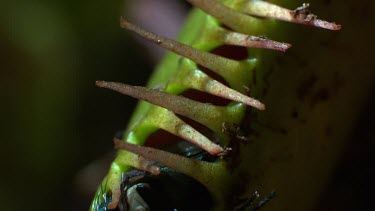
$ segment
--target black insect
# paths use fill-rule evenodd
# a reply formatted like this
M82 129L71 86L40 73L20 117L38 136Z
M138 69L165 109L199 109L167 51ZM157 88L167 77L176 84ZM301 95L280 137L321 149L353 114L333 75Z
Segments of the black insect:
M210 194L204 186L195 180L183 174L174 171L168 168L162 170L161 175L139 175L139 172L135 171L131 171L124 176L124 181L122 185L122 190L123 192L121 201L119 205L119 210L123 211L144 210L189 210L210 210L213 203ZM140 176L142 178L131 181L134 175Z

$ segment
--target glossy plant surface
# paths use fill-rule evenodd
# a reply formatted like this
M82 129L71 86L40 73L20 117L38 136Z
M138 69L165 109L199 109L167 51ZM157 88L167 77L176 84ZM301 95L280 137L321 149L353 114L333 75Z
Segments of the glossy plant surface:
M130 121L122 141L115 140L116 148L120 149L117 157L112 164L107 177L103 180L104 188L98 190L91 209L95 210L107 203L109 208L115 208L121 193L120 186L122 173L127 171L131 166L158 174L158 168L146 160L152 160L190 176L203 184L210 192L214 199L215 210L225 210L239 208L242 202L258 189L264 195L275 190L279 195L268 206L276 210L304 210L312 208L327 178L344 142L346 128L350 127L350 121L343 125L341 112L345 109L337 105L358 106L357 102L344 96L351 88L345 85L352 75L349 69L338 70L334 65L336 56L341 50L328 41L328 36L335 36L341 32L318 31L312 36L298 28L307 26L292 26L284 21L338 31L342 26L321 20L308 11L309 5L305 4L294 10L288 10L264 1L215 1L211 0L197 1L188 1L200 9L193 10L180 34L177 42L147 31L129 22L121 16L121 27L134 32L156 44L171 51L155 70L146 88L112 82L98 81L97 85L143 100L139 104ZM161 129L197 145L211 154L221 157L215 162L198 161L148 147L135 146L145 144L149 136ZM228 105L218 105L202 102L184 96L184 92L193 89L230 101ZM182 116L206 126L218 138L218 143L214 142L187 122ZM328 46L314 46L306 41L306 37L321 42L328 42ZM296 50L282 54L292 46L279 40L291 42ZM242 55L224 54L234 49ZM288 1L278 3L288 8ZM350 120L355 115L346 115L345 119ZM111 194L111 202L105 198ZM269 36L272 40L266 39L264 35ZM319 29L308 29L314 31Z

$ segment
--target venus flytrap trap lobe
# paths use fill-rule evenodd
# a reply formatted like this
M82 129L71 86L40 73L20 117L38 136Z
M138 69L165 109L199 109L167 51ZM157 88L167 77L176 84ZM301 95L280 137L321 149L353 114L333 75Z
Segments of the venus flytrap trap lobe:
M230 59L207 52L207 48L198 45L194 48L186 44L165 38L142 29L130 23L121 17L120 23L122 28L133 31L148 40L181 56L178 60L176 56L174 62L179 62L172 78L165 85L165 91L160 91L151 89L112 82L97 81L96 85L106 88L146 101L152 104L141 102L135 116L137 121L133 120L124 137L125 142L115 139L116 148L121 149L104 181L106 186L98 191L97 196L94 200L91 209L102 211L116 208L122 194L120 188L122 173L128 170L130 166L156 174L160 173L160 168L147 160L152 160L188 175L199 181L209 190L215 201L216 209L221 210L232 209L234 204L232 195L233 185L240 181L240 177L229 170L227 161L221 160L212 163L199 161L148 147L135 146L144 144L147 137L158 129L162 129L196 145L212 155L224 155L227 150L209 139L177 116L179 114L207 126L219 137L221 146L230 143L231 138L226 131L241 123L245 110L245 105L261 110L265 110L265 105L255 99L244 94L257 64L257 57L239 61ZM307 10L308 4L293 11L262 1L226 1L204 0L187 0L191 3L217 19L218 23L211 18L211 23L207 15L208 24L200 30L210 32L202 35L200 40L213 40L214 46L231 45L267 49L285 52L292 45L274 41L261 37L242 34L251 31L259 32L263 21L257 17L276 19L339 31L340 25L319 20ZM233 101L227 106L217 106L199 102L177 95L188 89L194 89ZM198 64L220 75L230 85L227 86L213 78L203 70L199 70ZM107 194L112 194L111 202L106 198ZM222 27L220 23L233 30ZM144 113L139 116L142 107ZM154 74L154 81L159 76ZM213 37L204 37L209 34ZM197 43L188 43L193 46Z

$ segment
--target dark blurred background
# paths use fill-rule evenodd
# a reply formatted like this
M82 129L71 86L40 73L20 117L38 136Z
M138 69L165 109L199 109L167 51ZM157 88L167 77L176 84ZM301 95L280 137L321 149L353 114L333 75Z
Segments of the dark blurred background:
M34 1L20 0L2 2L0 15L1 107L1 117L2 123L0 152L1 156L1 186L0 190L1 210L87 210L94 191L106 172L114 154L112 139L115 133L124 129L136 103L134 99L106 90L102 90L94 86L95 80L103 80L118 81L135 85L144 85L154 66L164 51L142 43L139 39L119 28L119 17L122 15L150 30L169 37L175 37L189 7L186 3L168 0L106 1L91 0L75 1L71 0L59 1L38 0ZM375 115L373 110L375 103L373 96L359 119L353 140L358 140L350 144L330 184L322 195L322 210L352 210L359 207L363 210L370 210L374 184L373 179Z
M136 103L134 99L106 90L102 90L94 86L95 80L119 81L135 85L145 85L154 65L164 52L160 49L151 48L151 45L141 45L139 39L119 28L119 16L123 15L146 28L174 38L189 6L173 1L125 1L118 0L109 2L93 0L87 1L50 1L44 0L34 1L20 0L15 1L2 2L0 15L1 95L1 119L3 123L1 134L1 185L0 190L1 210L61 210L87 210L96 188L107 170L114 153L112 139L116 132L124 129Z

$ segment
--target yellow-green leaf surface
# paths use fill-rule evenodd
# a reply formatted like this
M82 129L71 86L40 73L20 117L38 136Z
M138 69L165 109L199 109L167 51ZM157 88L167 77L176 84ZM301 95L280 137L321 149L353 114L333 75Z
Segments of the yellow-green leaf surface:
M222 123L229 123L231 131L238 124L246 133L247 143L235 144L234 154L229 154L227 161L221 160L211 166L203 167L196 178L208 188L215 200L215 210L232 210L240 198L245 198L257 190L263 195L276 191L277 195L263 210L313 210L320 195L329 178L354 125L357 116L373 84L375 74L371 72L369 52L366 51L374 16L361 12L364 7L374 8L374 4L370 1L354 2L333 0L329 1L310 1L312 11L320 18L340 23L343 27L341 31L333 31L282 22L277 20L251 17L240 19L233 28L237 31L251 35L266 36L273 40L290 43L294 46L285 53L261 49L248 49L248 58L239 62L223 62L218 59L208 59L204 65L224 70L217 70L233 89L245 93L245 87L250 88L250 95L266 105L266 111L261 111L233 102L226 107L205 110L209 118L195 120L201 121L221 137L221 144L227 144L234 139L222 131ZM199 9L193 9L180 33L178 40L197 49L208 52L223 45L220 35L221 22ZM182 84L187 71L198 69L197 63L173 53L168 53L155 70L147 86L152 89L162 87L162 91L174 94L179 94L188 89L194 83ZM169 113L162 112L159 107L146 102L140 102L129 124L123 139L127 142L142 145L148 136L159 128L154 119L168 118ZM129 168L123 162L129 154L121 150L104 181L108 181L108 187L112 190L120 184L120 174ZM221 1L236 11L244 12L247 3L257 1ZM283 1L271 1L281 6L292 9L300 6L303 2ZM356 31L369 32L359 39ZM216 112L226 115L215 116Z

